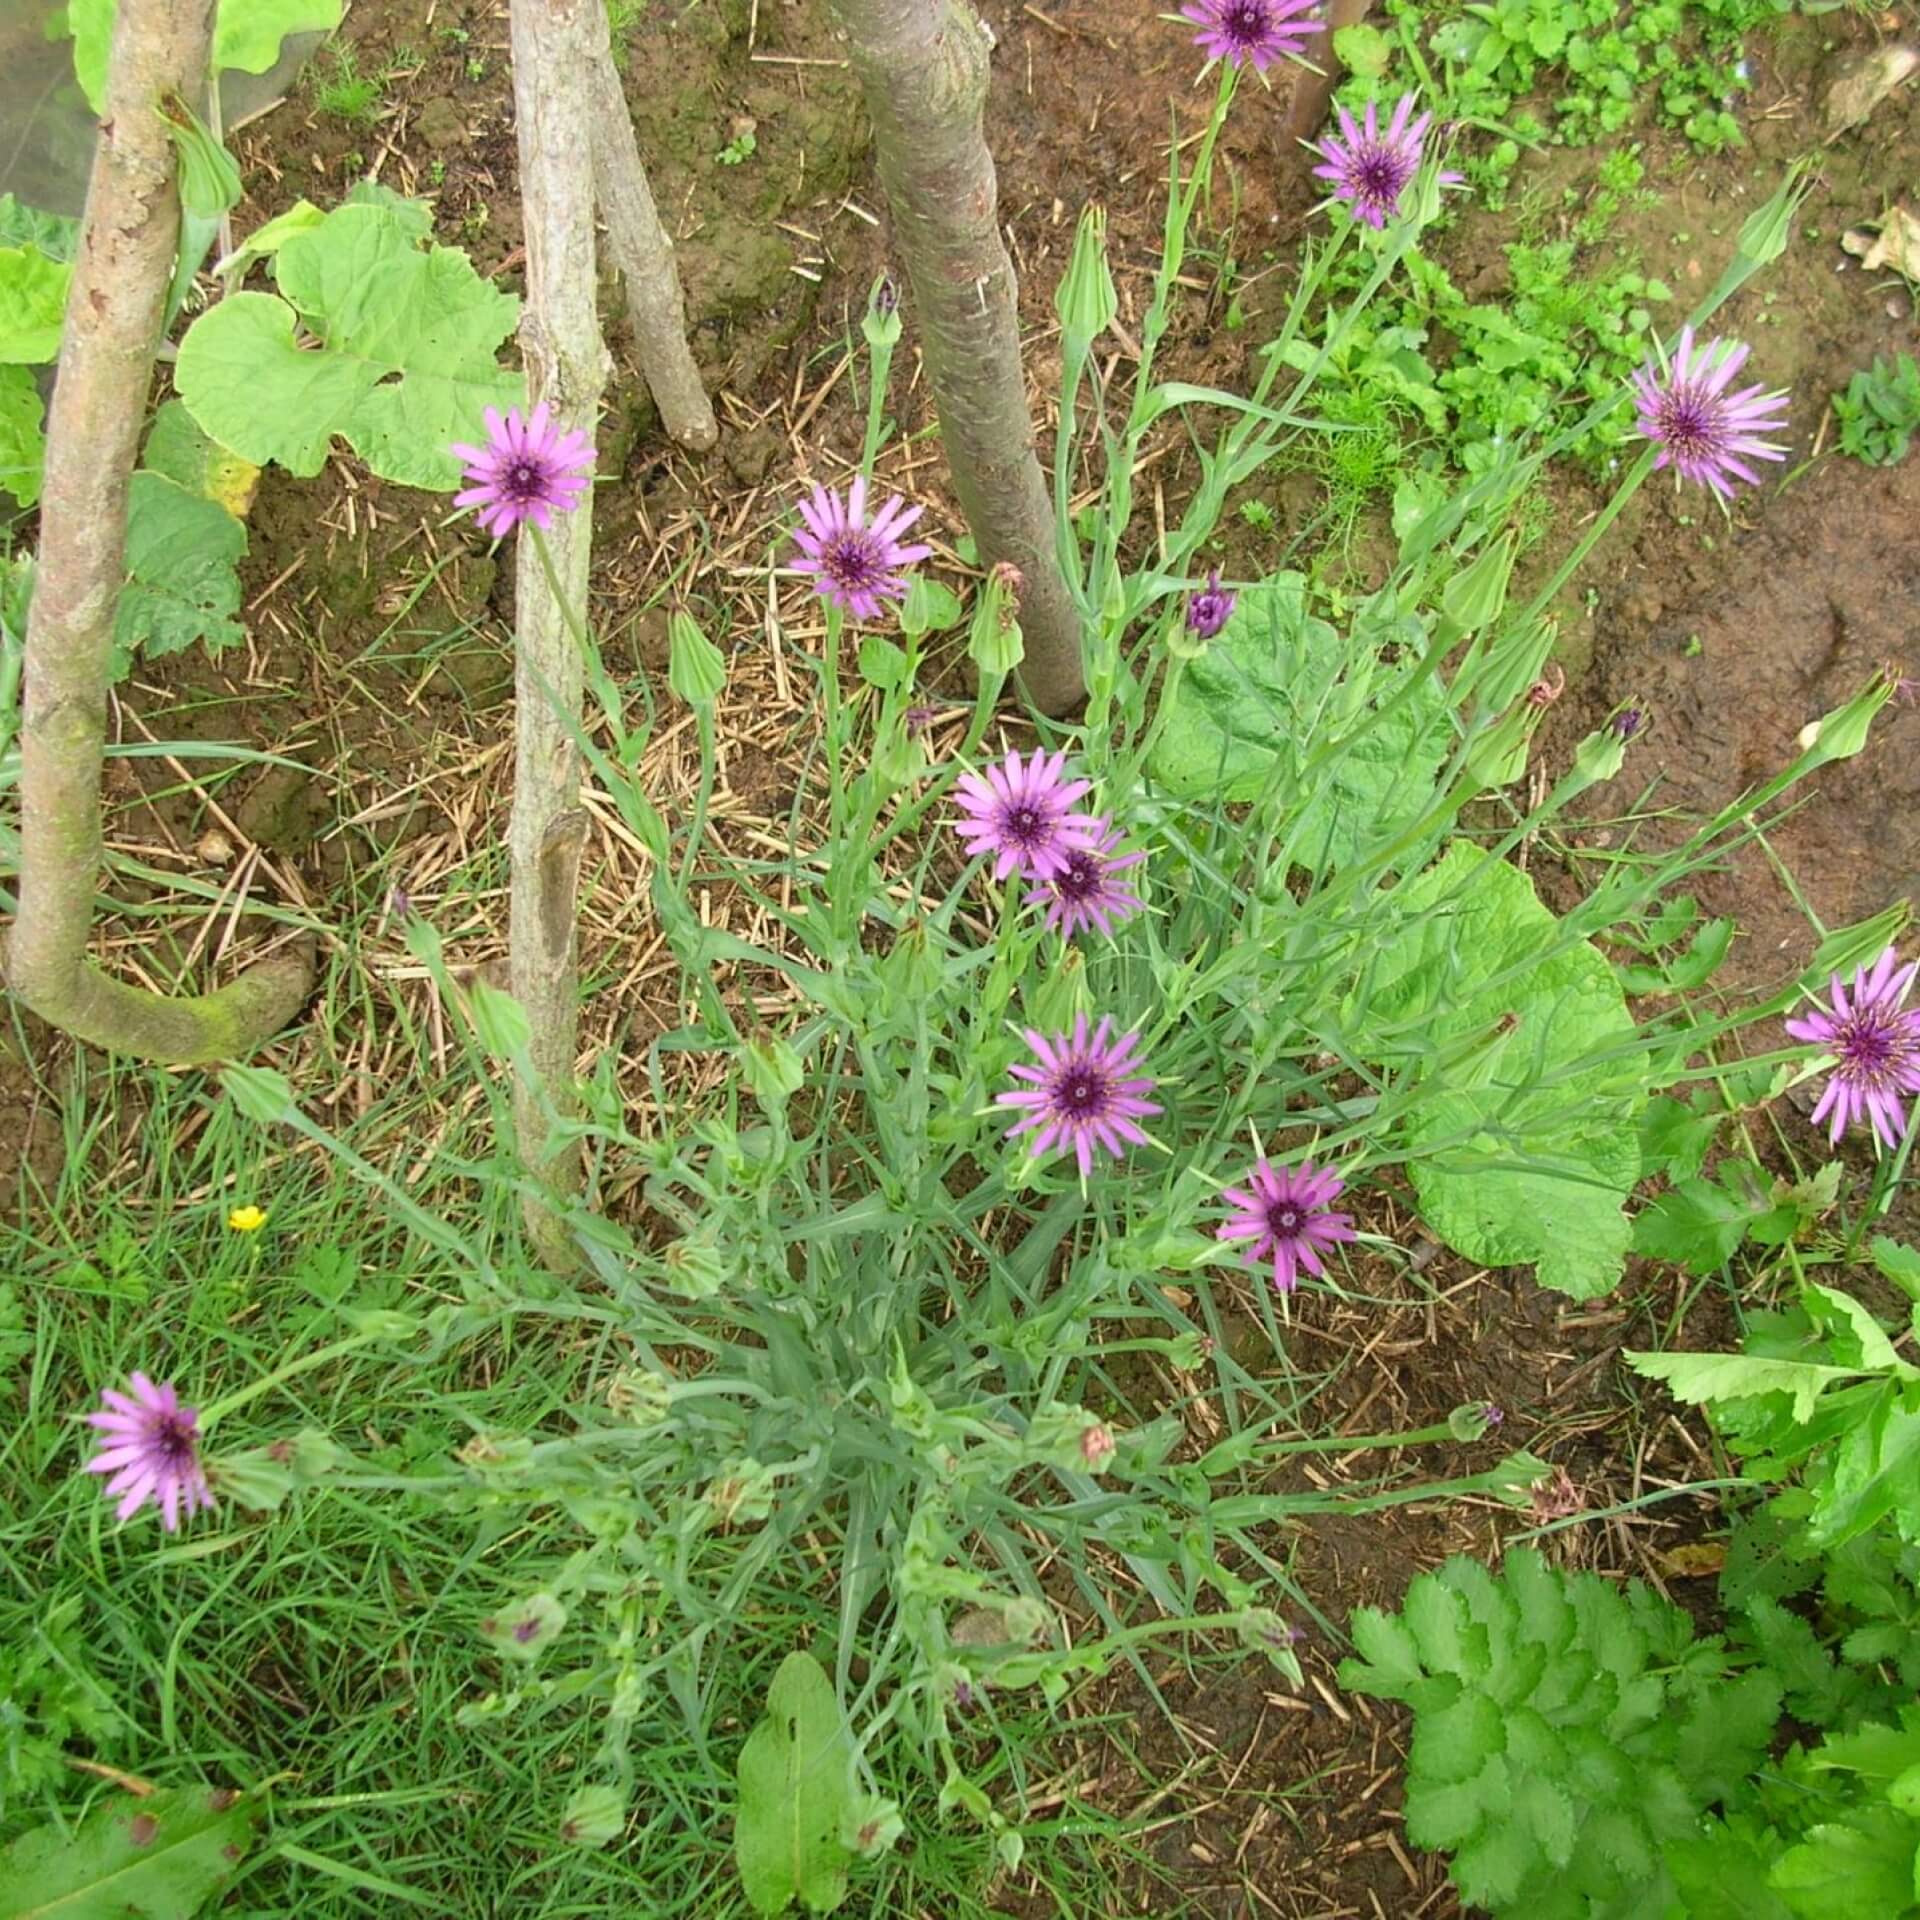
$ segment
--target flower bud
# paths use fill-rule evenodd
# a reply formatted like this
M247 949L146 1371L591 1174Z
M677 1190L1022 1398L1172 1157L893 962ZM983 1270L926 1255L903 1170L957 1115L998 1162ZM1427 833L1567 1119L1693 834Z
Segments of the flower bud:
M578 1788L570 1797L563 1812L559 1836L565 1844L587 1847L602 1847L617 1839L625 1829L627 1815L627 1800L624 1791L611 1785L592 1784Z
M535 1591L500 1614L480 1621L480 1630L502 1654L521 1661L533 1660L560 1632L568 1616L566 1607L551 1592Z
M1573 769L1575 777L1585 787L1613 779L1624 763L1627 742L1614 726L1609 726L1586 736L1575 751Z
M1806 760L1805 770L1859 754L1867 742L1872 720L1893 696L1895 689L1885 678L1878 678L1846 705L1809 724L1800 734L1798 743Z
M1503 609L1517 549L1517 538L1510 533L1483 546L1470 564L1446 582L1439 595L1442 616L1463 635L1478 631L1496 620Z
M1003 561L990 569L976 602L969 640L969 656L984 674L1004 676L1013 672L1024 658L1024 637L1017 617L1022 578L1017 568Z
M1467 1443L1479 1440L1504 1420L1502 1409L1491 1403L1471 1403L1455 1407L1448 1417L1447 1424L1449 1431L1456 1440Z
M709 706L725 688L727 676L725 658L689 616L677 611L669 616L669 683L674 694L694 707Z
M784 1039L772 1034L756 1034L745 1042L740 1051L742 1076L764 1109L770 1112L784 1108L787 1101L803 1082L804 1068L799 1056Z
M1067 269L1056 289L1055 306L1067 345L1083 352L1112 324L1117 312L1117 295L1106 257L1106 216L1103 208L1090 205L1082 211Z
M862 322L862 332L869 346L876 351L889 350L897 344L901 334L898 291L890 275L883 272L875 281L871 290L867 310Z
M662 1256L670 1284L682 1295L695 1299L709 1298L719 1292L728 1279L728 1268L717 1246L707 1240L686 1236L669 1245Z

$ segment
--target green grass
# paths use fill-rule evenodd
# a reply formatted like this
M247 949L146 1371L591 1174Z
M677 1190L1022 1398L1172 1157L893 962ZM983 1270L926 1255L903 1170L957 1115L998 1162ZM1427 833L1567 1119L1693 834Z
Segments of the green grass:
M166 1785L200 1780L270 1789L273 1820L228 1912L331 1920L411 1912L463 1915L744 1914L729 1856L732 1758L777 1662L792 1646L829 1643L838 1615L806 1582L772 1581L719 1658L687 1682L713 1732L703 1751L666 1691L644 1702L631 1734L634 1817L621 1843L599 1853L557 1839L565 1798L594 1764L606 1730L598 1711L568 1699L565 1676L603 1671L612 1621L581 1607L541 1668L505 1674L477 1623L513 1595L540 1586L581 1537L564 1503L501 1506L463 1490L440 1507L397 1490L473 1440L560 1431L623 1356L605 1330L535 1313L509 1315L429 1363L372 1348L295 1379L236 1414L220 1445L255 1445L316 1427L355 1456L335 1482L258 1516L234 1506L168 1540L148 1511L122 1531L82 1465L90 1437L77 1420L103 1385L141 1366L204 1402L340 1335L343 1305L421 1308L458 1299L463 1275L329 1160L296 1140L268 1147L206 1080L78 1062L49 1093L65 1116L65 1171L0 1237L0 1269L20 1279L25 1329L0 1329L15 1394L0 1457L0 1647L34 1654L33 1677L10 1692L0 1660L0 1842L46 1820L72 1821L112 1787L62 1761L65 1752ZM927 1774L882 1734L875 1771L906 1799L914 1845L858 1881L848 1914L986 1917L996 1872L992 1837L961 1815L941 1815ZM1112 1911L1110 1874L1134 1852L1118 1823L1071 1800L1029 1830L1027 1861L1062 1916ZM476 1106L409 1191L503 1258L509 1195L468 1173L492 1153ZM1039 1700L1002 1702L969 1763L998 1802L1009 1804L1050 1774L1048 1715ZM430 1063L418 1058L353 1132L361 1151L404 1171L436 1123ZM256 1235L230 1231L227 1209L251 1201L271 1213Z

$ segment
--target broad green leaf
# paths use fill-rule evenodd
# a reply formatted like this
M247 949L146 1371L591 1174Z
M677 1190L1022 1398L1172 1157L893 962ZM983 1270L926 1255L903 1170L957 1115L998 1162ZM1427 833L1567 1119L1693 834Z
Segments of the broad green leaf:
M1857 1369L1718 1353L1649 1353L1628 1351L1624 1356L1630 1366L1644 1377L1662 1380L1676 1399L1689 1404L1710 1404L1778 1392L1793 1395L1793 1419L1802 1423L1812 1419L1819 1396L1833 1383L1862 1377Z
M1920 1411L1908 1410L1901 1397L1889 1391L1837 1437L1831 1451L1825 1484L1821 1487L1808 1535L1816 1545L1831 1549L1861 1535L1891 1514L1903 1538L1920 1541Z
M220 278L237 273L243 275L252 264L273 254L292 236L319 226L326 217L322 209L302 197L290 208L254 229L233 251L219 260L213 270Z
M128 578L119 600L115 625L115 661L122 672L137 652L155 657L178 652L200 640L212 654L245 639L237 620L242 590L235 566L247 549L246 528L219 504L191 492L164 476L142 470L132 476L129 497L126 561Z
M58 356L70 271L68 264L51 258L35 245L0 247L0 364L33 365L50 363Z
M1410 1774L1422 1779L1447 1784L1470 1779L1504 1750L1503 1714L1493 1698L1468 1686L1446 1707L1417 1713L1409 1757Z
M1610 965L1589 942L1559 945L1558 923L1517 868L1457 842L1438 863L1394 891L1407 919L1380 951L1349 1012L1358 1050L1384 1059L1411 1052L1428 1089L1408 1122L1411 1174L1428 1224L1455 1250L1490 1265L1535 1264L1539 1284L1582 1297L1606 1292L1619 1277L1631 1234L1621 1206L1640 1176L1636 1121L1643 1089L1641 1056L1628 1050L1636 1032Z
M251 505L260 469L212 440L197 425L182 403L171 398L157 409L142 456L142 466L197 495L216 502L237 519L244 519Z
M1915 1895L1914 1869L1916 1829L1912 1823L1890 1807L1866 1807L1854 1810L1844 1822L1813 1826L1802 1843L1790 1849L1774 1863L1769 1883L1804 1920L1899 1920L1913 1909Z
M43 407L34 373L26 366L0 365L0 490L10 495L21 508L33 507L40 496L44 458Z
M1666 1094L1650 1100L1641 1120L1641 1146L1644 1175L1660 1174L1678 1182L1698 1175L1726 1113L1712 1104L1700 1110Z
M1726 1182L1692 1178L1682 1180L1643 1209L1631 1224L1634 1251L1684 1267L1696 1276L1717 1272L1739 1249L1751 1224L1772 1210L1771 1199L1764 1194L1746 1194Z
M1293 786L1307 754L1332 738L1359 733L1353 745L1313 774L1292 827L1294 847L1303 864L1339 867L1413 820L1430 801L1449 735L1440 690L1430 680L1397 711L1360 734L1361 725L1412 674L1412 658L1397 667L1378 666L1362 692L1341 679L1346 644L1331 626L1307 614L1305 576L1284 573L1241 592L1225 628L1184 672L1151 759L1153 776L1177 795L1239 803L1261 797L1279 780Z
M519 302L482 279L459 250L419 246L411 223L389 207L360 204L336 208L319 225L286 239L270 262L281 296L242 292L201 314L180 344L175 386L205 433L259 466L272 460L303 476L318 473L335 438L345 439L377 475L409 485L445 490L457 485L461 468L448 443L482 436L482 410L521 403L525 381L497 365L496 351L514 328ZM297 344L302 327L320 343L311 349Z
M30 247L56 261L71 262L78 247L79 222L73 218L51 214L23 204L11 193L0 194L0 248Z
M746 1898L759 1915L781 1914L797 1899L812 1913L832 1912L846 1896L849 1852L845 1837L853 1810L852 1745L830 1680L813 1656L796 1651L785 1658L769 1691L766 1714L747 1737L738 1761L739 1802L735 1830L736 1857Z
M511 1061L525 1053L531 1038L530 1022L520 1003L509 994L475 981L467 991L467 1009L482 1049L494 1060Z
M298 32L329 32L339 25L343 10L342 0L221 0L215 22L213 65L217 70L236 69L255 74L267 72L278 60L283 39ZM95 114L104 109L105 86L116 0L69 0L68 19L74 42L75 75Z
M290 1083L274 1069L237 1065L226 1068L221 1076L222 1083L238 1108L248 1119L263 1125L276 1124L293 1116L298 1111Z
M1842 1324L1859 1349L1859 1363L1863 1368L1887 1372L1901 1379L1920 1377L1920 1372L1898 1355L1885 1331L1864 1304L1843 1291L1807 1280L1803 1287L1808 1298L1826 1309L1827 1325ZM1849 1357L1842 1346L1838 1357Z
M230 1791L196 1787L160 1791L143 1798L119 1797L98 1808L77 1830L47 1826L24 1835L0 1859L0 1920L185 1920L202 1909L232 1877L253 1842L258 1808Z
M1461 1780L1441 1783L1418 1778L1409 1781L1405 1799L1405 1817L1408 1834L1415 1844L1428 1849L1453 1849L1462 1846L1487 1823L1505 1821L1511 1804L1512 1786L1505 1760L1496 1754L1479 1770Z
M1351 1616L1349 1630L1360 1658L1342 1661L1338 1677L1343 1687L1385 1698L1404 1699L1406 1689L1424 1676L1415 1639L1398 1618L1371 1607L1360 1607Z
M1886 1236L1877 1236L1869 1246L1874 1266L1885 1277L1901 1288L1911 1300L1920 1303L1920 1253Z
M1699 1834L1667 1841L1663 1853L1683 1900L1686 1920L1794 1920L1793 1912L1767 1884L1767 1873L1781 1843L1773 1833L1755 1830L1751 1822L1709 1819Z

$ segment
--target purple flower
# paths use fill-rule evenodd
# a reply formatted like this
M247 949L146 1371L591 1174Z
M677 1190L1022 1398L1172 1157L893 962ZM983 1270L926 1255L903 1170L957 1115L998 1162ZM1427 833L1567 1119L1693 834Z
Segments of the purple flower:
M1401 196L1420 168L1423 137L1432 119L1426 112L1412 119L1417 97L1409 92L1401 96L1385 129L1379 127L1377 103L1369 103L1362 123L1343 107L1335 108L1340 133L1328 136L1313 149L1323 155L1326 163L1312 170L1315 176L1332 182L1333 197L1350 203L1353 217L1379 230L1399 213ZM1439 176L1444 183L1457 184L1463 176L1449 173Z
M1185 624L1190 633L1198 639L1210 640L1220 632L1232 614L1237 597L1234 592L1221 586L1219 573L1217 569L1210 572L1207 586L1191 595L1188 602Z
M1262 75L1276 59L1294 56L1324 29L1322 20L1313 17L1319 0L1192 0L1180 9L1183 17L1202 29L1193 38L1211 60L1222 60L1239 67L1250 64Z
M1920 962L1899 966L1895 949L1890 945L1871 968L1857 969L1850 994L1839 973L1831 978L1832 1007L1785 1020L1786 1032L1833 1055L1835 1064L1811 1117L1816 1124L1831 1112L1830 1141L1837 1142L1845 1128L1866 1115L1879 1142L1893 1150L1907 1130L1909 1116L1901 1095L1920 1091L1920 1012L1902 1006L1920 968Z
M793 563L795 571L816 576L816 591L832 605L864 622L877 618L883 601L904 599L909 586L900 570L928 556L932 548L922 544L902 544L899 537L920 518L923 508L906 506L899 496L891 496L868 523L865 477L857 475L846 497L820 486L798 507L803 525L794 532L801 556Z
M1629 706L1614 716L1612 726L1617 736L1624 741L1633 739L1641 730L1645 717L1641 709Z
M1724 498L1732 497L1734 479L1757 485L1760 478L1740 456L1776 461L1786 458L1786 448L1756 436L1785 428L1786 391L1766 392L1757 384L1729 394L1728 385L1750 355L1748 345L1718 338L1696 348L1691 327L1685 327L1671 365L1665 371L1651 362L1632 376L1638 409L1637 432L1661 447L1655 468L1672 465L1682 477L1710 487Z
M1017 871L1040 883L1063 873L1073 853L1093 845L1096 822L1086 814L1073 811L1073 803L1090 790L1090 781L1067 779L1065 751L1048 756L1037 748L1025 765L1016 750L981 774L966 773L956 782L956 799L965 816L954 825L970 856L994 855L994 877L1002 881Z
M1071 1145L1083 1179L1091 1172L1094 1145L1122 1158L1126 1143L1148 1144L1148 1136L1136 1125L1137 1118L1162 1111L1157 1104L1145 1098L1156 1082L1137 1071L1138 1033L1111 1037L1112 1020L1105 1016L1090 1034L1085 1013L1077 1017L1072 1032L1048 1036L1030 1028L1023 1033L1039 1064L1011 1066L1012 1076L1029 1083L1030 1090L1012 1090L996 1095L996 1105L1027 1110L1008 1132L1009 1140L1031 1130L1030 1150L1039 1158Z
M1349 1215L1329 1211L1330 1203L1344 1191L1344 1183L1331 1169L1316 1170L1310 1159L1295 1169L1275 1169L1263 1158L1249 1171L1246 1188L1225 1188L1221 1197L1232 1206L1232 1216L1217 1231L1218 1239L1249 1242L1244 1252L1248 1265L1257 1266L1271 1255L1275 1290L1286 1292L1294 1289L1301 1266L1318 1278L1325 1272L1318 1251L1332 1244L1356 1239Z
M1144 851L1116 852L1123 840L1106 815L1092 819L1089 844L1068 850L1065 866L1028 894L1028 905L1045 905L1045 924L1068 939L1081 929L1096 928L1103 937L1111 938L1115 927L1143 909L1143 901L1116 877L1146 859Z
M591 482L594 449L584 432L560 430L550 419L548 406L542 401L524 421L518 409L510 409L503 419L496 408L483 410L489 443L483 448L455 442L449 450L464 463L468 489L455 495L455 507L475 507L480 526L495 537L507 534L529 519L543 532L550 528L552 511L572 511Z
M126 1521L150 1499L160 1508L165 1531L176 1531L182 1517L214 1505L199 1454L198 1409L181 1404L171 1383L156 1384L137 1370L130 1375L131 1395L107 1388L102 1394L104 1409L84 1416L103 1436L103 1450L85 1464L88 1472L112 1475L103 1490L110 1497L118 1497L117 1520Z

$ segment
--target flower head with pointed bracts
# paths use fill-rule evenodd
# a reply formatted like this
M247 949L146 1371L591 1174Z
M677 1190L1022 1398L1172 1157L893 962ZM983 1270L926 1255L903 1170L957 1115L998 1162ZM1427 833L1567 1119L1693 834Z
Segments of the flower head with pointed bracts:
M1877 1139L1890 1150L1897 1147L1910 1122L1904 1095L1920 1091L1920 1012L1903 1006L1920 968L1920 963L1899 964L1895 948L1889 946L1871 968L1858 968L1850 989L1836 973L1830 983L1831 1005L1784 1021L1787 1033L1832 1055L1835 1063L1812 1117L1815 1125L1831 1114L1830 1141L1837 1142L1846 1127L1866 1117Z
M1336 107L1337 133L1326 136L1313 150L1322 155L1325 163L1313 169L1314 176L1330 182L1333 197L1348 203L1354 218L1380 230L1399 213L1402 194L1421 168L1423 138L1432 120L1428 112L1413 117L1418 97L1409 93L1401 95L1385 128L1379 124L1377 103L1367 105L1364 120L1357 120L1345 107ZM1457 184L1463 176L1447 172L1439 176L1444 184Z
M109 1388L102 1392L103 1409L84 1416L103 1436L102 1450L85 1464L89 1472L110 1475L103 1491L118 1500L116 1517L124 1523L149 1500L159 1507L164 1528L170 1533L197 1509L211 1509L214 1503L200 1458L197 1408L181 1404L171 1383L155 1383L137 1370L130 1375L131 1394Z
M1193 38L1209 58L1238 66L1250 64L1261 74L1277 59L1297 56L1325 27L1317 13L1319 0L1192 0L1180 9L1183 17L1201 29Z
M1096 836L1093 818L1074 810L1074 803L1091 790L1089 780L1067 778L1065 751L1048 756L1037 748L1025 764L1016 750L981 773L963 773L954 790L963 816L954 825L970 856L992 856L997 881L1019 872L1035 882L1049 881L1065 870L1071 855L1090 846Z
M1028 894L1029 905L1044 905L1046 924L1067 939L1082 929L1096 929L1103 937L1112 938L1115 927L1143 910L1143 901L1118 877L1147 858L1143 850L1121 852L1122 837L1105 815L1092 819L1089 844L1069 850L1064 867Z
M1331 1204L1344 1190L1345 1183L1330 1169L1316 1169L1309 1159L1296 1168L1275 1168L1263 1157L1250 1169L1244 1188L1224 1188L1222 1198L1232 1209L1229 1219L1216 1230L1218 1239L1245 1242L1246 1263L1256 1267L1271 1257L1273 1286L1282 1293L1294 1289L1300 1268L1319 1278L1325 1272L1319 1253L1333 1244L1356 1239L1350 1215L1331 1211Z
M1232 614L1237 598L1235 592L1221 586L1219 570L1211 570L1206 587L1195 592L1189 597L1185 619L1188 632L1197 640L1211 640L1224 628Z
M1031 1133L1028 1148L1038 1158L1071 1147L1083 1179L1091 1173L1095 1146L1119 1159L1129 1144L1150 1144L1137 1121L1162 1109L1146 1097L1154 1088L1154 1080L1138 1071L1139 1034L1112 1035L1112 1020L1104 1015L1092 1031L1083 1012L1071 1032L1046 1035L1029 1028L1023 1035L1038 1064L1014 1064L1009 1071L1027 1086L996 1095L996 1105L1025 1111L1008 1132L1009 1139Z
M1708 486L1725 499L1732 497L1734 480L1760 484L1748 460L1784 461L1787 449L1760 436L1784 429L1788 397L1784 389L1768 392L1756 384L1729 393L1728 387L1751 353L1746 344L1719 338L1696 346L1691 327L1685 327L1670 365L1647 364L1633 376L1638 432L1661 448L1654 467L1672 466L1683 478Z
M795 572L814 575L816 591L831 604L861 621L877 618L883 602L903 600L909 588L903 570L931 553L929 545L903 543L901 537L921 516L923 509L892 495L868 520L865 476L856 476L847 496L819 486L799 507L802 524L794 534L801 556L793 563Z
M475 508L479 525L492 536L503 536L530 519L541 532L550 529L552 513L573 510L592 481L593 449L584 432L562 430L552 422L548 406L542 401L524 421L518 409L510 409L504 417L491 406L483 413L488 439L484 448L455 442L449 450L465 464L466 490L455 495L454 506Z

